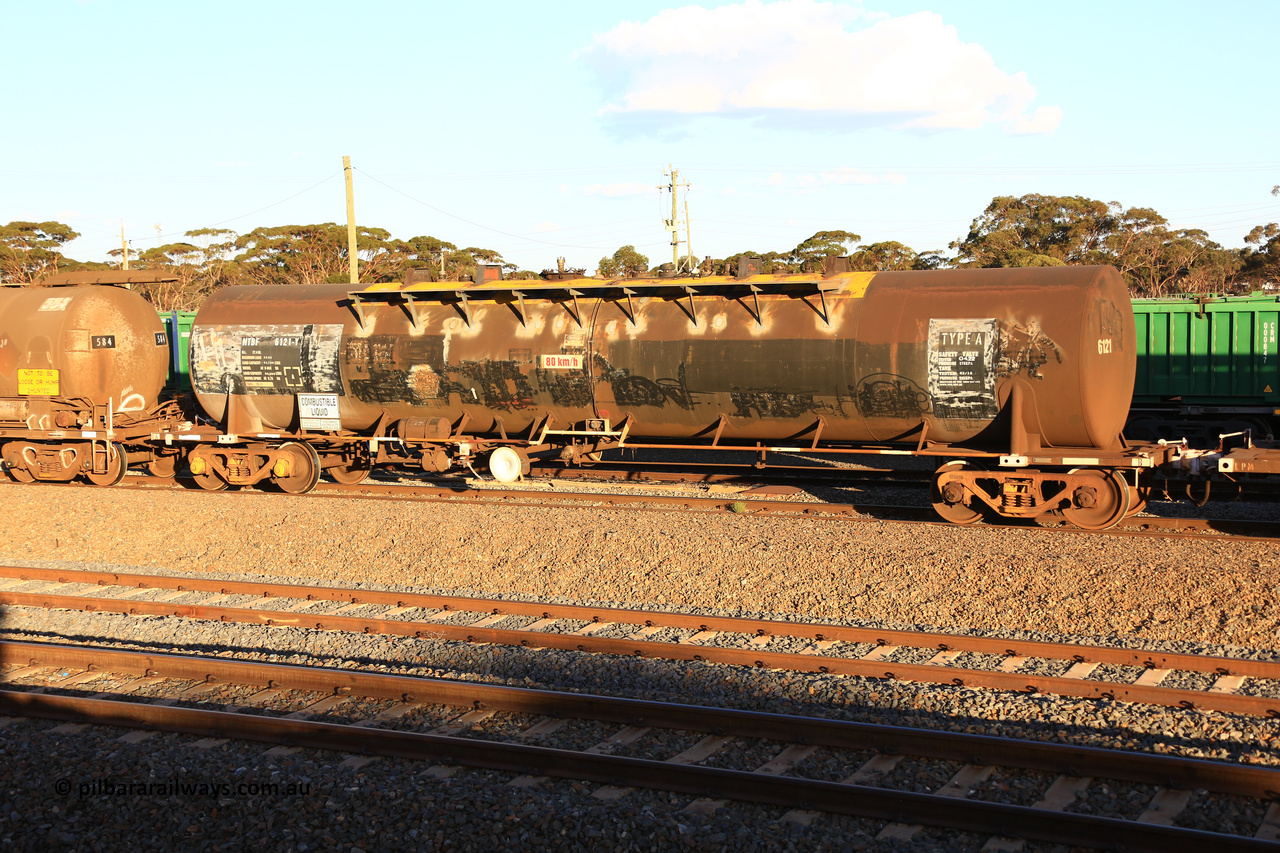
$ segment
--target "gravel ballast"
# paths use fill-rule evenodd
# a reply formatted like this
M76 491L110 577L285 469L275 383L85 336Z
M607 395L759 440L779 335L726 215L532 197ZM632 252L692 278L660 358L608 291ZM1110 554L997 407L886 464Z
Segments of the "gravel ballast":
M106 563L182 573L226 572L260 578L302 578L324 583L436 589L542 598L782 614L1000 632L1022 631L1273 647L1280 631L1280 561L1269 543L1138 538L796 518L769 518L565 507L550 509L304 497L3 486L10 560Z
M881 523L560 507L549 509L259 495L2 486L10 546L0 552L4 562L494 595L1011 635L1043 635L1272 658L1280 615L1275 602L1280 580L1274 548L1263 543L1142 539ZM508 775L466 770L440 775L419 763L384 760L352 767L337 754L305 750L269 756L262 745L232 743L195 750L194 738L166 735L121 744L118 729L56 735L54 723L15 720L0 728L0 790L10 805L0 817L0 849L118 849L127 837L134 849L242 849L249 838L288 850L494 849L979 850L988 838L928 828L908 843L875 840L883 822L827 815L804 827L782 819L782 810L734 803L709 815L684 812L695 797L640 790L610 802L591 797L597 785L560 781L513 789ZM0 614L0 637L95 642L151 651L218 654L333 666L352 666L489 682L900 724L1280 766L1273 721L1213 713L692 663L263 627L16 608ZM260 797L80 796L81 786L100 778L250 780L310 784L309 793ZM1257 805L1197 794L1195 827L1248 829ZM1146 787L1116 783L1078 799L1077 812L1127 814L1151 799ZM910 757L876 783L932 792L958 767ZM980 786L982 799L1034 802L1046 780L1004 770ZM666 758L702 737L656 730L617 753ZM843 779L864 757L817 752L793 771L814 778ZM782 744L732 743L704 763L750 770ZM549 734L544 745L583 748L617 729L584 721ZM478 724L465 736L514 737L519 721L500 715ZM401 724L426 731L450 717L434 706ZM333 710L333 718L352 722L382 706L356 702ZM244 691L224 689L199 701L241 702ZM49 786L66 777L71 794L56 797ZM273 714L295 708L288 696L276 699Z

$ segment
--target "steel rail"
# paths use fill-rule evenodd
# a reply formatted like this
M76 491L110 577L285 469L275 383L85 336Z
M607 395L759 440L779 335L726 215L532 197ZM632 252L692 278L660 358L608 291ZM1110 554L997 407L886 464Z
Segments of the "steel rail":
M768 466L762 469L749 464L721 464L701 466L690 463L662 463L647 461L633 465L623 462L604 461L587 467L573 467L533 463L528 476L534 479L614 482L619 481L650 481L674 483L732 484L747 487L761 487L771 485L819 485L825 488L870 481L915 486L926 484L933 479L934 471L885 468L837 468L822 466Z
M546 464L533 460L529 476L536 479L622 481L651 480L674 483L722 483L746 486L791 485L818 485L828 488L846 483L887 482L903 486L927 484L935 475L933 470L897 468L839 468L822 465L757 466L742 463L732 464L666 463L649 460L632 463L621 460L607 460L584 467L567 467L562 464ZM1274 501L1280 494L1280 483L1268 481L1215 481L1213 483L1214 502L1247 499ZM1182 478L1161 479L1152 482L1153 493L1158 499L1176 502L1187 498L1178 496L1193 482Z
M795 806L876 819L926 824L971 832L991 832L1030 839L1135 851L1179 852L1275 850L1274 845L1258 839L980 801L781 776L764 777L750 772L419 733L187 708L150 706L137 703L0 691L0 709L24 716L283 744L290 746L421 760L448 760L471 767L657 789L783 806Z
M540 491L515 489L477 488L463 484L446 486L367 484L350 486L320 482L314 494L325 497L349 497L354 490L369 499L416 499L444 502L454 501L488 505L553 507L570 503L603 504L611 508L623 506L644 509L646 505L696 512L724 512L778 516L798 516L821 521L870 521L923 523L954 528L954 524L939 518L933 507L775 500L734 495L712 497ZM1132 517L1107 530L1089 530L1062 523L1011 520L977 525L977 529L1050 531L1058 533L1172 538L1203 538L1207 533L1229 534L1232 541L1273 541L1280 533L1280 522L1268 520Z
M0 578L55 583L185 591L377 605L581 621L628 624L752 635L758 637L784 636L805 639L969 652L1014 657L1032 657L1087 663L1099 663L1280 680L1280 660L1257 660L1094 645L827 624L700 615L665 611L621 608L353 588L222 580L196 577L57 568L0 566Z
M305 497L321 499L406 500L486 506L549 508L600 505L635 512L668 512L674 510L689 512L728 513L774 517L799 517L814 521L918 523L955 528L954 524L939 518L931 507L772 500L734 495L718 497L555 492L520 489L476 488L462 482L439 486L367 483L352 486L322 482ZM1103 535L1123 537L1204 539L1211 534L1223 534L1235 542L1251 541L1272 543L1280 534L1280 522L1257 520L1136 517L1122 520L1118 526L1104 530L1080 529L1065 523L1055 525L1031 521L972 525L970 529L997 530L1031 530L1056 534ZM138 476L116 485L115 489L201 491L170 479ZM216 492L221 495L266 496L268 492L253 489ZM39 484L50 487L100 488L74 482ZM28 488L35 484L2 484Z
M1280 799L1280 769L1199 759L946 731L576 693L347 669L30 642L0 641L0 663L82 670L100 670L145 677L154 676L209 683L227 683L339 695L347 695L561 718L586 719L619 724L711 733L736 737L782 740L836 749L867 750L976 764L990 764L1081 777L1114 779L1186 790L1198 789L1270 800Z
M445 640L671 660L695 661L733 665L995 689L1021 693L1047 693L1080 698L1130 702L1280 718L1280 698L1221 692L1205 692L1166 687L923 664L911 664L805 654L578 635L366 617L202 605L178 605L161 602L32 593L0 592L0 604L128 615L162 616L234 623Z
M369 483L352 486L321 482L309 496L320 498L383 500L417 500L442 503L456 502L471 505L551 508L583 504L603 504L610 508L626 507L632 512L663 512L677 509L692 512L756 514L774 517L802 517L814 521L838 521L900 523L920 523L955 528L953 523L940 519L931 507L867 504L847 504L810 501L779 501L737 496L707 497L693 496L627 495L612 493L579 493L487 488L480 489L462 483L439 486ZM1117 527L1099 531L1077 528L1066 523L1056 524L1025 522L978 524L969 529L998 530L1014 529L1077 535L1106 535L1127 537L1204 539L1208 534L1226 534L1234 542L1253 541L1270 543L1280 536L1280 522L1260 520L1136 517L1122 520ZM121 483L116 488L150 489L159 488L186 489L170 480L154 479L145 483ZM223 492L217 494L266 495L261 491ZM48 484L92 488L81 484Z

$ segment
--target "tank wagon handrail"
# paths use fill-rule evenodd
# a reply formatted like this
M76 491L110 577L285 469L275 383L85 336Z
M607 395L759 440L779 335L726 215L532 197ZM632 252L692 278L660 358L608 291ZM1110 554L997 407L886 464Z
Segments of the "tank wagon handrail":
M6 283L6 286L37 287L101 285L127 286L133 284L174 282L179 280L178 276L170 272L137 270L93 270L63 273L46 276L32 283Z
M735 298L756 294L792 296L839 292L847 289L849 282L845 278L771 281L734 280L686 282L616 281L583 285L579 279L571 286L551 286L543 285L471 288L389 289L351 291L348 295L353 300L374 303L392 303L402 300L418 300L428 302L447 303L459 300L503 302L521 297L556 302L566 301L576 296L616 301L629 296L671 298L684 298L689 295L720 295Z
M1131 301L1135 304L1148 305L1163 305L1184 304L1193 306L1201 304L1216 304L1247 301L1280 302L1280 295L1265 292L1260 290L1245 294L1227 294L1223 293L1205 294L1179 294L1157 297L1133 297Z
M351 306L362 326L367 323L366 305L397 304L406 306L416 327L419 319L414 302L456 305L461 310L467 322L471 323L470 302L492 302L508 305L517 310L523 324L526 316L525 301L546 301L567 306L571 301L575 307L570 312L581 325L578 298L593 298L620 304L624 299L628 307L625 313L630 323L635 321L634 297L652 297L675 301L689 299L690 305L686 313L697 323L692 301L693 296L721 296L732 300L757 299L759 295L778 295L793 298L802 298L818 295L822 300L822 316L826 318L825 294L853 290L856 296L860 294L852 277L780 279L776 277L755 276L745 279L655 281L651 280L618 280L584 284L580 278L569 285L548 284L444 288L438 287L420 289L416 284L402 289L379 288L348 292ZM757 300L751 316L760 323L760 310Z

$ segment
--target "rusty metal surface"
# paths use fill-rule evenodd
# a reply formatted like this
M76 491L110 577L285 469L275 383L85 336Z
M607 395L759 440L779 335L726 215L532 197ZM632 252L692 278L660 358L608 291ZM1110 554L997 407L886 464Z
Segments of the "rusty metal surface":
M1280 796L1280 769L964 733L620 698L343 669L24 642L0 641L0 663L101 670L139 675L237 683L269 687L534 714L770 739L784 737L813 745L1008 766L1049 772L1101 777L1273 799Z
M380 416L468 418L471 431L517 435L551 419L561 428L591 417L629 423L631 436L692 439L718 430L724 439L784 439L804 432L828 442L917 440L922 426L929 441L1006 445L1008 430L991 426L1015 386L1027 396L1017 420L1035 449L1038 445L1114 448L1127 410L1135 365L1132 312L1122 280L1111 267L1066 268L841 274L825 279L802 276L713 277L686 283L663 281L503 283L456 289L414 286L393 292L382 286L349 295L345 286L228 287L212 297L198 315L192 337L192 373L200 403L212 417L223 419L228 392L245 411L237 432L288 429L295 416L295 393L336 394L344 428L365 429Z
M1280 717L1280 698L1211 692L1020 673L791 653L567 634L300 612L198 605L177 605L161 602L32 593L0 592L0 604L132 615L165 616L260 625L342 631L587 652L673 660L704 661L723 664L979 687L1026 693L1043 693L1275 717ZM1232 662L1228 666L1246 667L1248 662Z
M769 636L797 637L806 639L951 650L1017 657L1031 657L1275 679L1280 680L1280 660L1266 661L1127 648L916 631L887 630L818 623L724 617L619 608L346 588L253 582L98 571L0 566L0 577L60 583L119 586L142 589L165 589L278 598L337 601L346 603L461 611L492 615L517 615L594 622L606 622Z
M1276 447L1250 447L1234 449L1219 461L1219 471L1228 474L1280 474L1280 453Z
M29 416L24 414L25 427L52 430L72 425L54 423L45 397L83 397L104 407L110 399L114 413L143 412L154 406L168 369L168 339L154 308L137 294L116 287L70 287L62 288L0 288L0 398L28 398Z
M450 759L464 765L508 772L577 779L788 806L798 806L871 818L914 822L982 833L999 826L1001 833L1041 840L1149 851L1258 850L1274 849L1272 843L1234 836L949 797L739 771L437 735L194 709L0 691L0 709L22 715L136 728L155 728L207 737L223 737L337 751L426 760Z

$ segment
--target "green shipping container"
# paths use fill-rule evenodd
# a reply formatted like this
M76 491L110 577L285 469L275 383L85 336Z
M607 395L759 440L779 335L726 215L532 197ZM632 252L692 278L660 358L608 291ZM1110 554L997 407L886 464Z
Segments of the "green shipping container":
M1227 413L1280 406L1280 355L1277 351L1277 325L1280 320L1280 298L1257 294L1238 297L1187 297L1133 300L1136 327L1137 363L1134 397L1135 409L1142 404L1175 403L1186 414Z
M169 371L164 388L171 393L189 393L191 389L189 371L189 357L191 329L197 312L191 311L159 312L168 336L170 351Z

